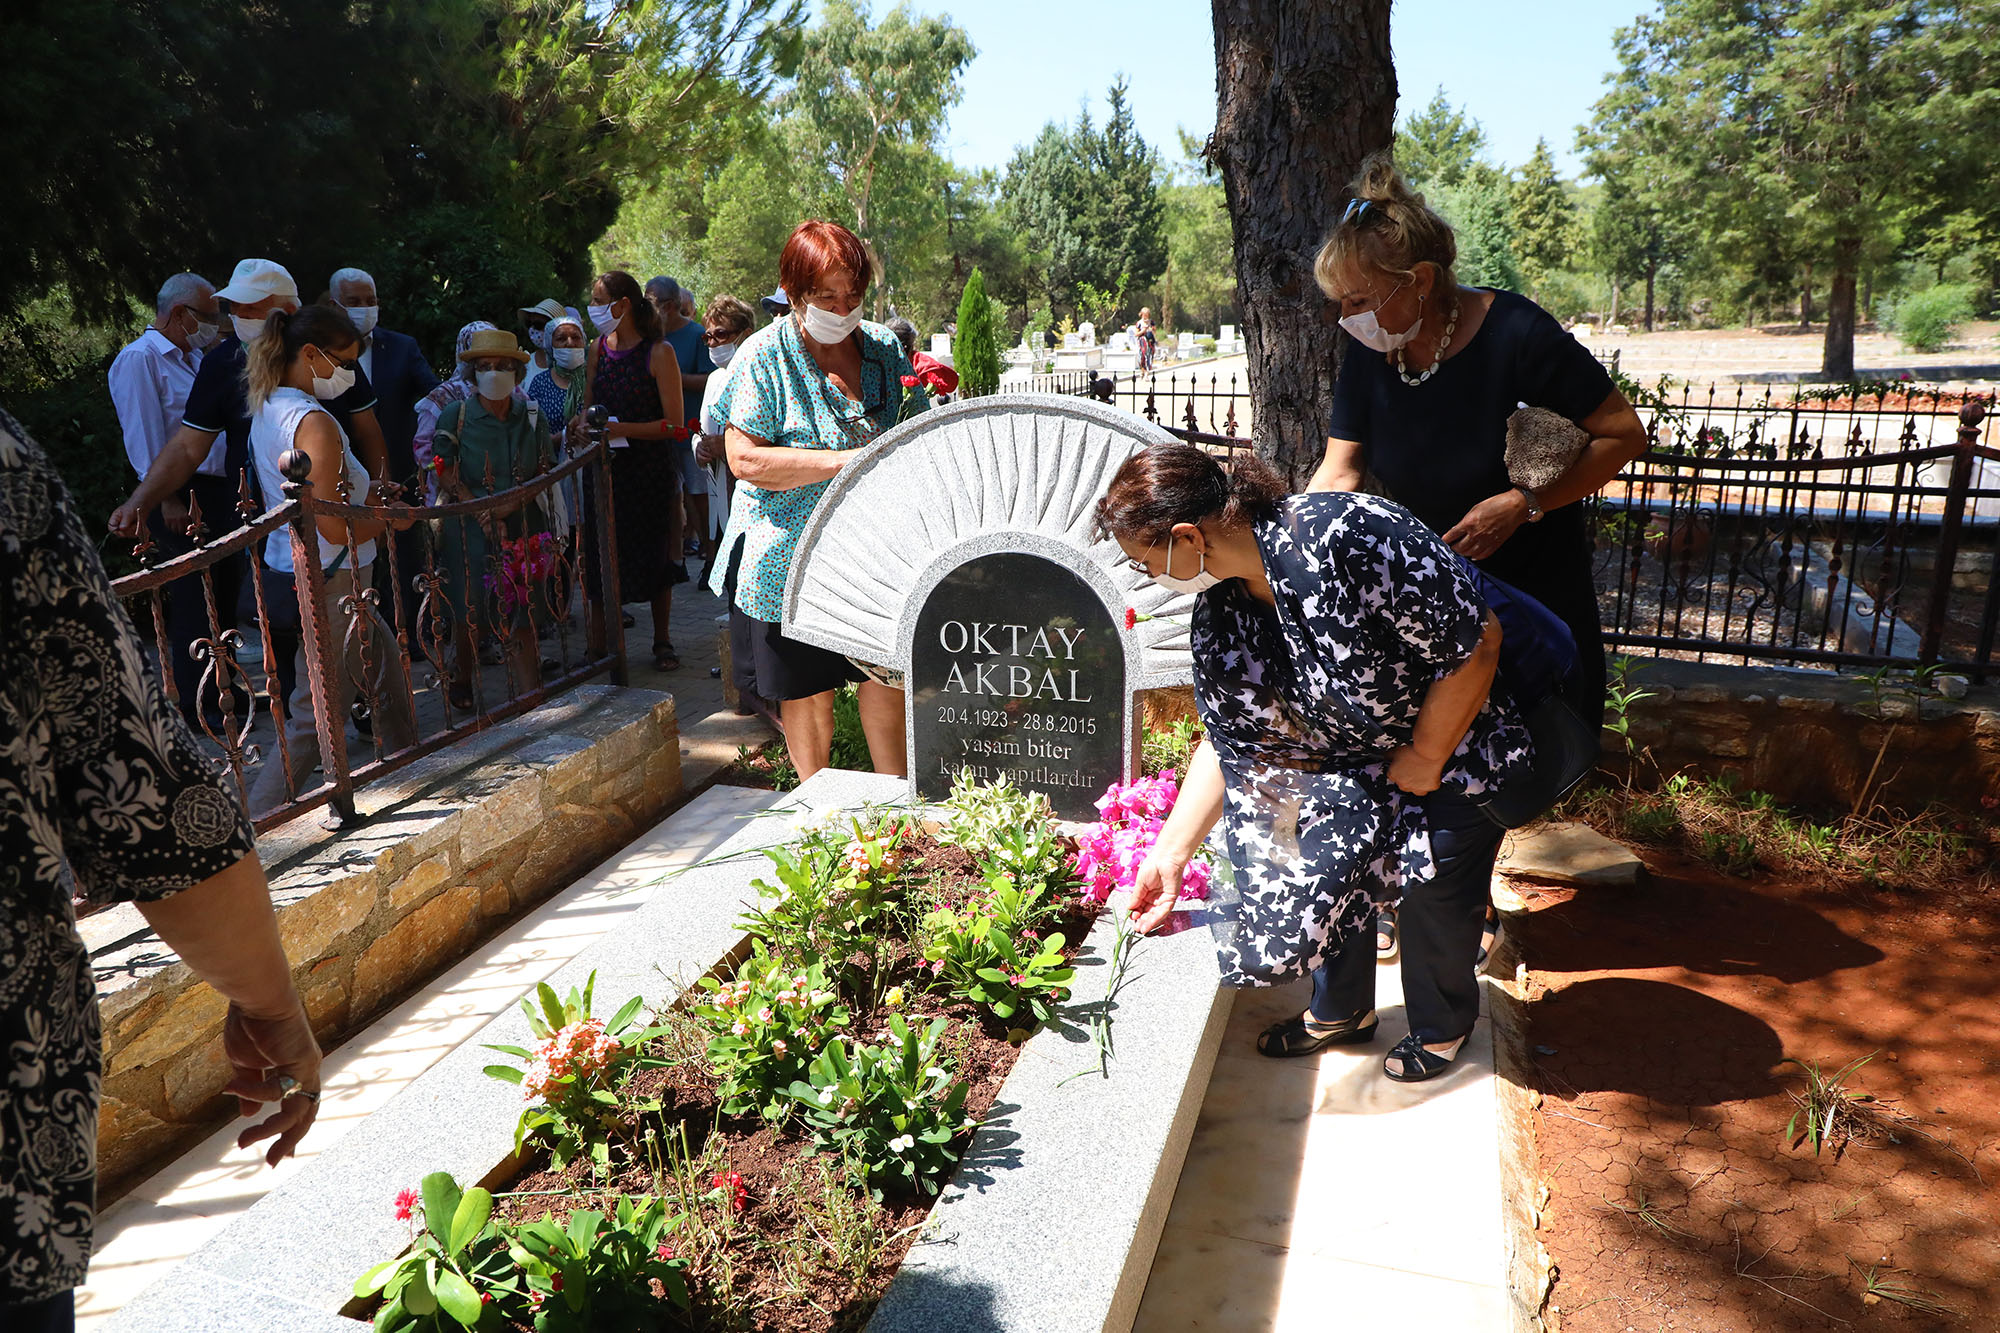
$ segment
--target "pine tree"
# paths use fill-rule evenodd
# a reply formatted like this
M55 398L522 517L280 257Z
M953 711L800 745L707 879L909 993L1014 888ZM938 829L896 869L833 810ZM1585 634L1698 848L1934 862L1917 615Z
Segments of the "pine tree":
M1582 240L1573 205L1556 171L1546 139L1539 139L1535 151L1511 186L1511 207L1514 250L1523 277L1530 287L1538 290L1549 275L1570 267Z
M963 398L984 396L996 392L1000 374L999 349L991 304L987 297L982 272L975 267L966 283L957 316L957 331L953 339L954 368L959 376L960 394Z

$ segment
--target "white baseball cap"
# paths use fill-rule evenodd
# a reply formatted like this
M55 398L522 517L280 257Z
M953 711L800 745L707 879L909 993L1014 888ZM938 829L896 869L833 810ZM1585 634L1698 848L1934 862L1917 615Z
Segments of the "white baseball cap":
M272 297L298 299L298 290L292 277L284 267L267 259L247 258L236 265L228 285L215 293L218 298L241 304L248 304Z

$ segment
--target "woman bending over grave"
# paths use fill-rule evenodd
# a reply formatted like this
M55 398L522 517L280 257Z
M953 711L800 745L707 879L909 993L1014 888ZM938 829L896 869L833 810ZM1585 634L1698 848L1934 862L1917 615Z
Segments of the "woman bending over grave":
M1371 471L1394 500L1481 569L1544 604L1567 624L1581 656L1564 701L1585 721L1602 722L1605 662L1582 500L1600 490L1648 447L1643 425L1604 367L1546 311L1517 293L1459 285L1454 273L1455 237L1447 225L1379 154L1368 159L1350 188L1354 199L1318 254L1314 275L1325 294L1339 305L1340 324L1361 345L1348 348L1336 385L1325 459L1307 489L1353 491ZM1378 948L1395 949L1393 920L1388 917ZM1488 946L1498 917L1488 913Z
M1123 465L1098 507L1098 522L1143 573L1173 591L1197 593L1191 632L1196 700L1206 735L1154 850L1137 874L1131 910L1150 931L1171 914L1184 866L1223 817L1242 901L1221 949L1225 984L1269 985L1311 974L1311 1008L1264 1031L1257 1048L1269 1057L1299 1056L1376 1037L1374 927L1377 906L1403 905L1402 977L1411 1030L1384 1061L1389 1078L1416 1082L1446 1071L1475 1024L1480 1003L1474 956L1501 829L1476 802L1526 772L1531 742L1511 702L1489 694L1499 662L1500 627L1468 566L1408 511L1379 497L1350 493L1286 496L1280 479L1255 457L1240 457L1229 474L1199 447L1178 444L1149 447Z
M893 332L862 319L860 308L872 276L872 259L858 237L838 224L813 219L797 226L780 255L780 280L794 301L789 314L745 346L715 402L716 415L724 422L727 461L738 482L713 579L745 624L735 643L748 643L756 694L778 704L790 759L802 780L828 765L834 724L834 692L855 681L861 720L877 773L905 774L903 685L897 674L788 637L782 624L782 596L798 538L833 476L901 416L912 365Z

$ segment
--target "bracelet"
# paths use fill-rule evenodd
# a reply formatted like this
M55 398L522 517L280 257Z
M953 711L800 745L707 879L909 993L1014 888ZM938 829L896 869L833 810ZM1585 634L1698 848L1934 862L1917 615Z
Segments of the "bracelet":
M1514 489L1520 493L1525 499L1528 509L1527 522L1538 522L1545 514L1539 498L1534 490L1524 485L1515 484Z

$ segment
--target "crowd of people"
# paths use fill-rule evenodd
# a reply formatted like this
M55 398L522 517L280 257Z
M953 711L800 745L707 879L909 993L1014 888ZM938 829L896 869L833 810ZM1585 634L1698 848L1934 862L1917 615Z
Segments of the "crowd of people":
M1547 805L1552 718L1601 724L1605 667L1580 503L1646 447L1639 419L1594 359L1525 297L1457 282L1452 229L1379 158L1367 163L1317 259L1315 276L1353 341L1337 378L1324 464L1298 496L1253 457L1226 469L1195 445L1154 445L1127 459L1099 502L1098 525L1138 572L1194 599L1190 639L1203 739L1129 904L1144 930L1167 921L1185 865L1223 821L1240 901L1218 933L1225 982L1248 986L1311 978L1307 1008L1259 1035L1257 1050L1282 1059L1376 1038L1375 963L1400 958L1410 1024L1382 1064L1389 1079L1423 1081L1452 1069L1479 1011L1478 965L1495 944L1487 888L1502 831ZM728 604L740 687L772 704L801 778L827 766L837 690L852 683L875 769L904 771L904 682L884 664L854 661L787 635L782 596L800 534L831 481L879 435L951 385L914 356L915 331L863 319L873 266L863 241L837 223L806 221L785 242L762 329L749 302L718 294L697 323L693 297L671 279L600 273L585 294L586 316L553 297L516 312L529 344L486 322L467 323L442 380L408 339L380 326L374 280L342 268L312 306L279 264L245 259L222 289L184 273L162 285L154 322L113 364L110 383L139 485L111 527L186 550L193 506L213 525L247 473L275 504L288 451L316 486L369 501L373 516L317 520L324 616L344 644L349 617L386 639L385 602L357 595L389 565L415 567L424 510L493 496L547 471L582 441L586 408L606 409L620 599L653 603L656 665L676 666L668 614L691 555ZM0 944L17 961L0 1013L12 1074L0 1087L0 1188L16 1205L0 1258L0 1312L8 1329L63 1329L89 1254L98 1062L90 967L70 916L72 884L137 901L162 938L230 1001L225 1044L244 1111L278 1105L243 1141L274 1138L271 1161L291 1151L317 1110L319 1054L284 960L242 805L187 730L237 708L186 672L184 646L209 634L206 607L171 600L172 669L155 678L45 455L0 412L0 586L16 589L1 688L0 853L31 873L0 878ZM595 524L588 486L572 508L524 506L436 537L456 643L451 690L469 687L483 638L531 676L541 606L530 590L499 614L472 577L498 546ZM392 748L412 735L398 656L345 654L332 702L343 710L359 690L380 702L370 721ZM1508 422L1526 404L1572 422L1575 448L1553 478L1527 484L1509 472ZM261 796L278 797L316 758L310 698L294 690L278 760L258 777ZM281 530L257 552L253 576L275 589L292 581L291 535ZM585 584L605 583L585 532ZM253 574L216 570L217 598Z

